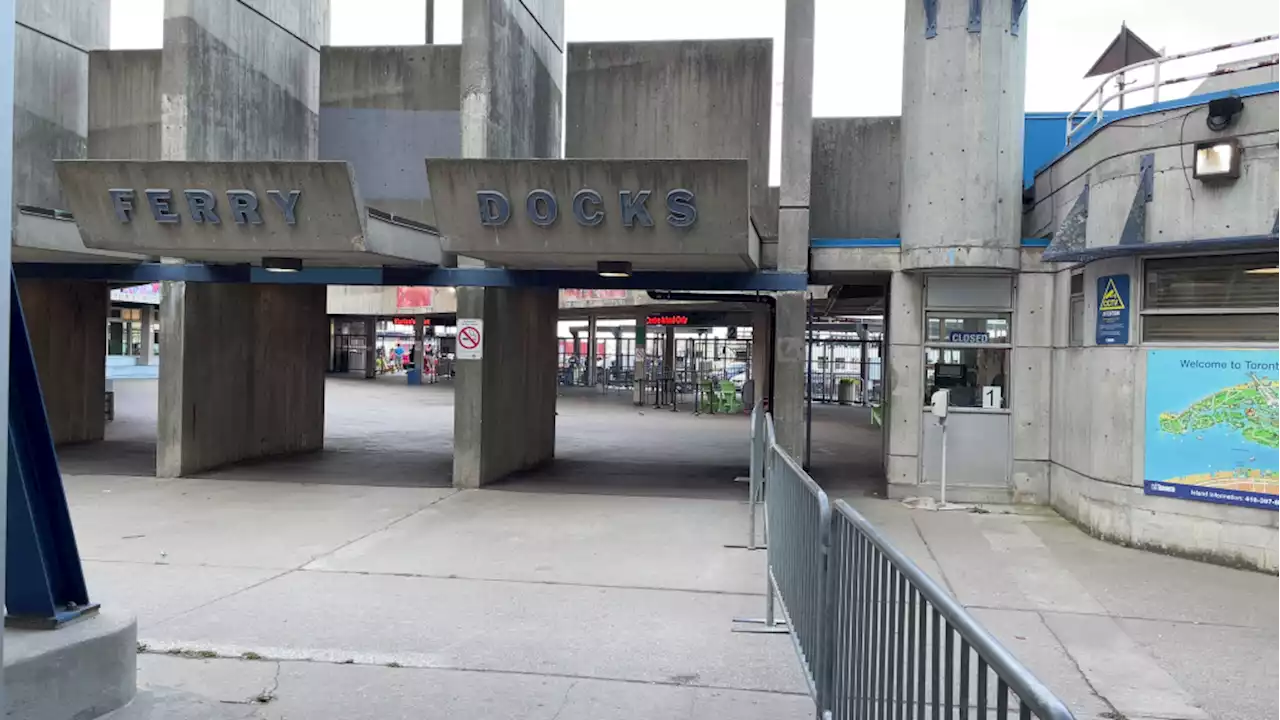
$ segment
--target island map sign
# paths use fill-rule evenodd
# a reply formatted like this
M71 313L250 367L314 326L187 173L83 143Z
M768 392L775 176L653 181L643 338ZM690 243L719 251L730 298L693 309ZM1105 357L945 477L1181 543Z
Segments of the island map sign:
M1280 361L1275 350L1168 350L1148 350L1147 371L1144 488L1145 494L1276 510L1280 483Z

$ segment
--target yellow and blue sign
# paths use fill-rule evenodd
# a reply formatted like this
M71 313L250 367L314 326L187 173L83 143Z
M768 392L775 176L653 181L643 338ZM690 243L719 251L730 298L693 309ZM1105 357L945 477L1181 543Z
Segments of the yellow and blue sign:
M1099 277L1097 283L1098 308L1096 322L1096 345L1127 345L1129 341L1130 295L1130 277L1126 274Z

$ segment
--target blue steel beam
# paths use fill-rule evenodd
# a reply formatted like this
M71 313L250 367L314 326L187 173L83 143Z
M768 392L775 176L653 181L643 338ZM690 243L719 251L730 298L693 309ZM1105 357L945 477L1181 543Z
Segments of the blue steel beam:
M245 265L223 266L146 263L134 264L20 263L14 265L17 277L27 278L96 280L123 284L168 281L240 283L390 286L412 285L446 287L545 287L642 290L801 291L807 289L807 274L767 271L753 272L637 272L626 278L603 278L593 271L547 270L510 270L498 268L352 268L336 267L304 268L297 272L273 272Z
M34 358L15 280L11 278L10 301L10 371L8 381L7 518L5 560L5 587L6 625L50 629L97 611L98 605L90 604Z

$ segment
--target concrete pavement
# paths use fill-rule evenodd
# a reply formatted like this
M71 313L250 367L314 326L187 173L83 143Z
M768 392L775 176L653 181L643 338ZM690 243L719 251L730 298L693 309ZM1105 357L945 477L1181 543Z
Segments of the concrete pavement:
M862 497L845 498L976 616L995 636L1071 707L1077 718L1127 718L1131 720L1249 720L1277 716L1280 680L1277 578L1108 544L1090 537L1048 509L988 507L989 513L915 511L895 502Z
M330 381L331 450L305 458L235 467L196 479L162 480L127 474L131 461L103 466L117 474L68 475L67 486L91 591L97 601L139 613L141 699L117 718L416 718L429 717L638 718L671 717L798 718L812 715L790 642L785 636L732 634L730 617L760 614L764 555L721 547L745 536L744 486L731 482L745 463L745 419L638 410L606 398L564 398L557 424L562 458L548 471L478 491L454 491L421 465L441 452L452 412L444 389ZM1088 537L1046 509L981 514L920 511L874 497L874 484L852 473L876 439L848 409L826 408L816 425L814 459L833 496L847 498L953 594L1076 711L1077 718L1249 720L1277 715L1277 578L1113 546ZM145 434L145 416L108 431ZM71 460L78 470L100 461L88 451Z

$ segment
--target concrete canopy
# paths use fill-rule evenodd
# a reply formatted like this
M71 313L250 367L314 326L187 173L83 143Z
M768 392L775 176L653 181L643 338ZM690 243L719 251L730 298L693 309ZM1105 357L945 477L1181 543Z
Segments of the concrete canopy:
M595 269L599 261L627 261L637 271L744 271L758 268L759 240L750 224L748 162L743 160L427 160L428 185L446 251L514 269ZM678 193L683 193L689 204L681 205Z
M424 226L370 213L361 201L350 167L344 162L209 162L104 160L100 161L58 161L57 172L86 248L214 264L261 264L264 258L286 258L314 266L380 267L390 265L439 265L441 256L439 237Z

